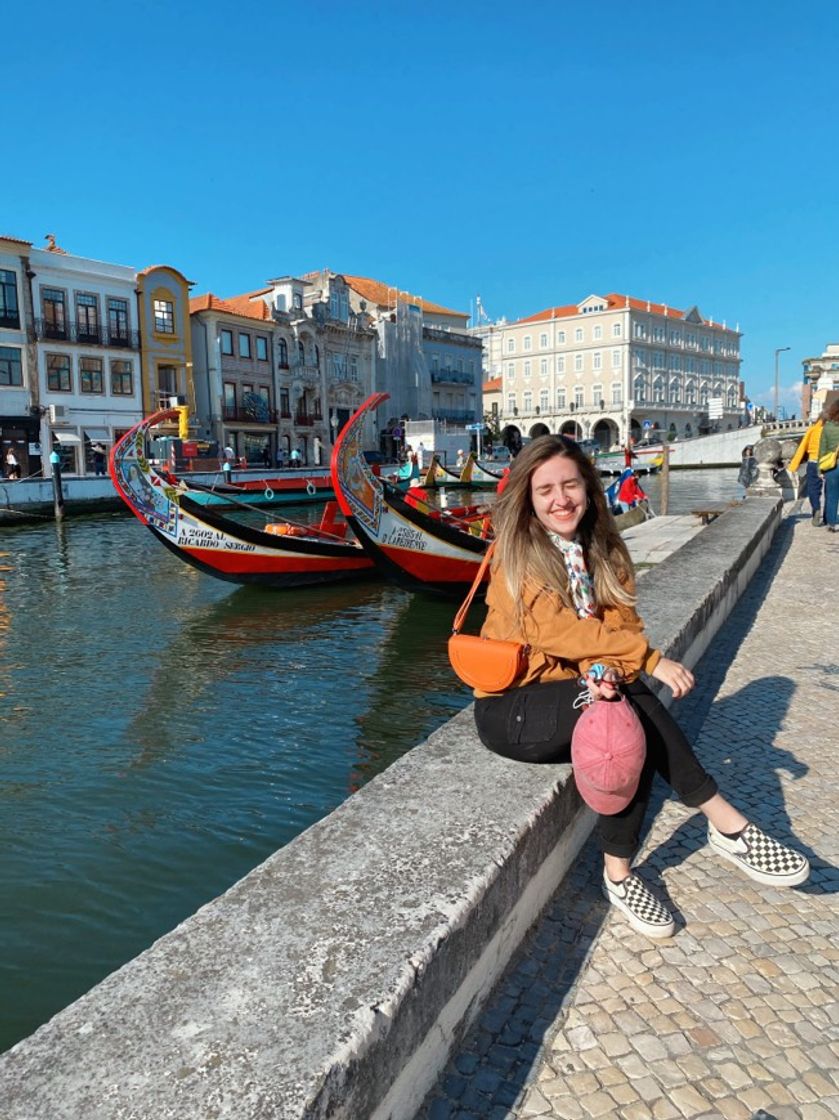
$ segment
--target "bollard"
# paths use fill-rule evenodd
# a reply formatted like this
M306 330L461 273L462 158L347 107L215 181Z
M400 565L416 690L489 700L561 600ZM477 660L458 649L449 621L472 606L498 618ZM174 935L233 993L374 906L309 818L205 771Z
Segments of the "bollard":
M50 460L53 486L54 508L54 514L56 521L61 521L64 513L64 501L61 474L60 456L58 452L54 450L49 455Z
M669 499L670 450L669 443L663 442L663 461L661 467L660 498L660 504L659 515L664 516L668 515Z

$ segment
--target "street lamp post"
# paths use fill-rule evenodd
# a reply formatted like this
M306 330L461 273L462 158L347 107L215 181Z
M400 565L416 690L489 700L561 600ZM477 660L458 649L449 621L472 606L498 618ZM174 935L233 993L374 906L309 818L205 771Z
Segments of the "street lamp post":
M776 423L779 418L779 357L780 353L791 350L789 346L774 349L775 351L774 388L773 407L773 411Z

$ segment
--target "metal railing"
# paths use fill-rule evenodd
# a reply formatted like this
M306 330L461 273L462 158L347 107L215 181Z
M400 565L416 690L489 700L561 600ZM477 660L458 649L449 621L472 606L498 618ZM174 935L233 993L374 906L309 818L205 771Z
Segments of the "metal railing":
M62 341L86 345L104 346L114 348L139 349L139 331L92 324L85 321L76 321L72 320L62 324L48 321L37 317L34 321L34 335L37 340Z
M278 417L277 410L266 407L260 410L250 409L239 406L222 405L222 419L226 421L234 421L259 424L276 424Z
M475 375L464 371L456 370L449 368L432 369L430 375L432 383L439 383L444 382L451 383L475 385Z

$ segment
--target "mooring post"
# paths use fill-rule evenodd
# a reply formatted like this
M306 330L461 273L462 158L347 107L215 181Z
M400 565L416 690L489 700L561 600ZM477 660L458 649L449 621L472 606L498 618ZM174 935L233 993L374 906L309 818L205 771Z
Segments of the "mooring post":
M665 441L663 444L663 460L661 468L660 507L660 515L665 517L668 513L669 499L670 448L669 443Z
M50 454L50 461L53 487L54 505L54 514L57 521L62 520L64 512L64 501L61 475L60 454L54 449Z

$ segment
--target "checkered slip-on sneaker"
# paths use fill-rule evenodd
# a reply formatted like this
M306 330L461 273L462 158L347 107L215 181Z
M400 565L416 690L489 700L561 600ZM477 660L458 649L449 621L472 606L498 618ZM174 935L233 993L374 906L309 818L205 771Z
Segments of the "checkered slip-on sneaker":
M779 886L794 886L804 883L809 876L810 866L806 857L774 840L752 823L748 824L737 839L731 839L722 834L709 822L708 829L708 840L711 847L717 854L737 865L749 877L763 884Z
M633 929L651 938L660 939L671 937L675 931L675 924L670 913L654 896L635 872L619 883L613 883L604 872L603 887L604 893L609 902L624 913Z

